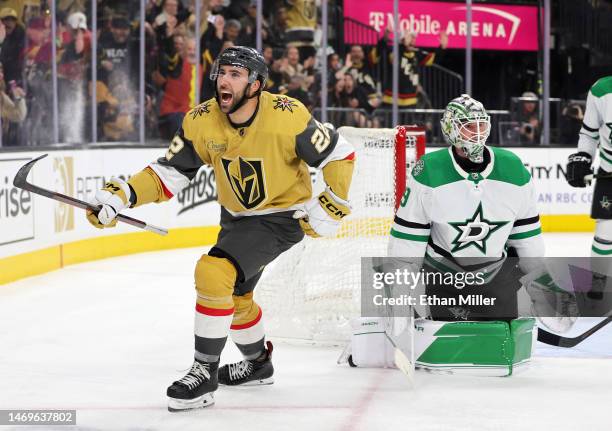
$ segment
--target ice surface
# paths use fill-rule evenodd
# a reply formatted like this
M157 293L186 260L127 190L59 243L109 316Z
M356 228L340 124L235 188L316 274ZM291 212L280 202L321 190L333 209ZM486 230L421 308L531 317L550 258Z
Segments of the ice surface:
M165 387L190 368L193 352L193 266L204 249L185 249L128 256L72 266L51 273L0 286L0 409L77 409L77 429L98 430L200 430L212 431L263 430L319 431L332 430L514 430L610 430L609 406L612 399L612 361L601 354L612 349L612 331L608 327L581 345L580 358L569 358L577 353L566 349L541 349L528 371L508 378L495 378L436 375L418 371L415 389L410 389L399 370L357 369L335 365L340 348L303 345L276 340L274 358L276 383L270 387L222 388L216 394L217 404L209 409L173 414L166 411ZM589 255L591 236L586 234L546 235L547 247L557 255ZM240 355L229 342L221 361L236 361ZM59 430L76 429L58 426Z

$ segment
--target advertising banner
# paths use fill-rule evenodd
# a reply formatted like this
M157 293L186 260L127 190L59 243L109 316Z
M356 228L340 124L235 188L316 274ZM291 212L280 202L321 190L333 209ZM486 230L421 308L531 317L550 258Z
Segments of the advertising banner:
M538 43L537 6L517 6L479 3L472 6L472 49L538 51ZM416 41L417 46L426 47L438 47L440 32L447 32L449 39L448 48L465 48L467 31L466 14L466 7L464 3L399 0L399 20L400 30L413 32L418 34ZM375 0L371 1L353 0L344 0L344 17L353 19L370 26L382 37L387 28L393 28L393 0ZM345 32L345 43L350 44L357 43L356 35L350 32Z

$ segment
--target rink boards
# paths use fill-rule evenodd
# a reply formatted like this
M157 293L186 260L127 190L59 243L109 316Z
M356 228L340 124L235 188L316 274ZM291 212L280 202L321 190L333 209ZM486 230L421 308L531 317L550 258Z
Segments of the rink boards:
M189 187L167 203L127 210L126 214L170 229L170 235L163 237L140 231L130 226L120 225L111 231L93 229L86 220L83 211L13 187L12 182L15 174L21 165L43 153L39 151L0 153L0 271L0 284L24 277L55 269L71 264L113 256L140 252L210 244L214 243L218 229L219 206L216 202L217 193L212 169L203 166ZM55 150L33 167L29 181L42 187L87 200L112 176L127 178L164 154L164 148L121 148L115 147L81 150ZM592 231L594 224L588 215L593 188L575 189L568 186L564 177L565 164L571 149L518 148L512 150L522 158L535 181L543 229L548 232Z

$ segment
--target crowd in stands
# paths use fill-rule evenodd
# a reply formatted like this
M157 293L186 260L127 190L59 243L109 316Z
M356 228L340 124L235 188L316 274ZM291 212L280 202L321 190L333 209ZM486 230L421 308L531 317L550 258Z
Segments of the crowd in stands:
M137 141L139 132L140 36L140 1L97 0L96 34L92 34L92 8L90 0L56 0L56 32L57 98L60 142L78 143L91 141L92 105L94 92L97 123L97 141ZM213 84L208 75L215 58L224 48L234 45L256 46L256 0L202 0L200 35L196 36L195 0L147 0L145 13L145 127L147 139L155 138L170 139L180 124L185 113L196 104L196 63L200 61L200 102L214 96ZM53 142L52 19L49 0L0 0L0 99L2 130L2 146L29 145L47 145ZM263 0L262 51L271 71L266 90L297 98L310 109L316 109L320 100L320 59L314 42L320 20L316 0ZM366 53L360 44L349 48L343 59L330 48L327 54L329 106L343 108L335 120L343 124L376 127L382 122L373 112L388 101L389 79L382 80L380 63L391 59L382 39L380 45ZM415 105L418 83L414 66L408 73L409 88L402 87L400 92L412 95L406 106ZM91 66L94 37L96 42L96 80L94 86ZM414 34L405 37L405 52L413 50ZM408 65L431 60L418 54ZM199 37L201 56L196 51L196 37Z
M92 112L95 108L97 141L138 141L140 126L140 1L97 0L96 34L92 33L92 2L88 0L56 0L56 52L59 143L83 143L92 141ZM213 82L207 77L215 59L224 48L234 45L256 46L256 0L201 0L199 35L196 35L196 0L147 0L145 14L145 92L144 115L146 139L171 139L187 111L197 104L214 96ZM0 107L2 127L2 146L54 144L53 127L52 20L49 0L0 0ZM317 0L263 0L262 52L269 67L268 91L288 95L301 101L311 110L318 110L321 98L321 52L315 41L320 35L320 13ZM346 46L342 55L327 47L328 106L335 108L327 117L335 124L369 127L389 126L392 97L391 65L393 60L388 27L377 45L370 47L360 45ZM444 33L440 34L440 47L429 52L416 48L416 33L404 32L400 37L399 108L432 108L419 80L419 69L443 58L448 39ZM422 115L419 119L403 118L403 123L420 122L431 132L437 121ZM535 126L522 132L532 141L538 140L537 125L529 118L522 122ZM91 69L94 39L96 43L95 86ZM200 82L199 101L195 90L196 82ZM200 74L195 80L198 61ZM199 37L200 55L196 51Z

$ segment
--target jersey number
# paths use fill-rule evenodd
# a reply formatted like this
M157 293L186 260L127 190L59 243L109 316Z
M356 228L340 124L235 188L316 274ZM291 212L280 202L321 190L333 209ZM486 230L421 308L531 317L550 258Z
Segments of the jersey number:
M169 148L165 156L166 160L171 160L176 154L182 150L184 146L184 142L179 135L175 135L173 139L170 144Z
M312 145L313 145L319 154L323 152L330 145L331 141L329 129L316 120L314 120L315 124L316 124L317 128L312 135L311 140Z

